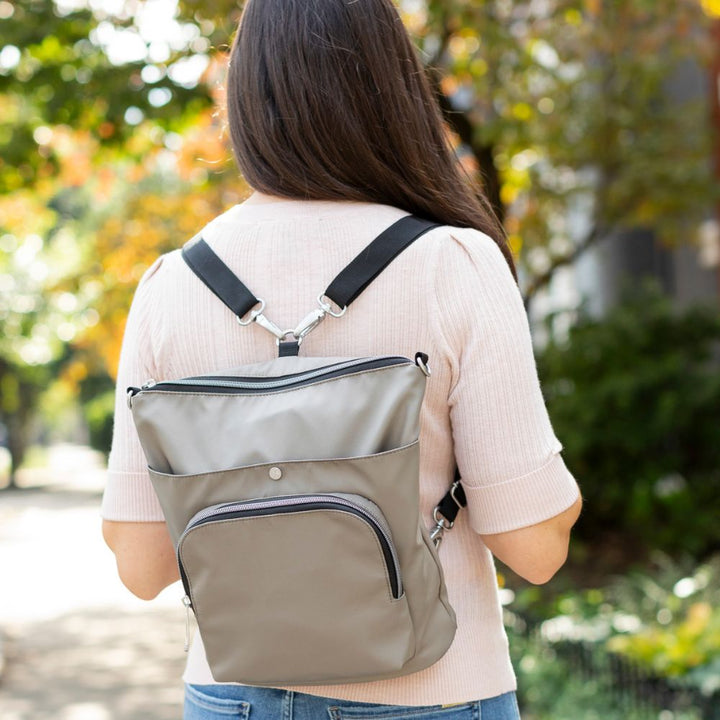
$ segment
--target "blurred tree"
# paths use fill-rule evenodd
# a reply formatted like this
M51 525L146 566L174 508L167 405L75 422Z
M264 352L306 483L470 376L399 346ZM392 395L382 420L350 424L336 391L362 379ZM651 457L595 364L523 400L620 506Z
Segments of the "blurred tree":
M527 279L524 290L528 299L550 281L556 268L573 261L586 249L619 227L651 226L665 242L693 242L692 224L703 220L718 192L707 160L712 142L709 105L704 94L680 98L671 87L688 63L704 66L711 57L707 18L695 0L558 0L547 2L488 0L431 0L425 23L418 27L449 123L471 150L523 263Z
M91 261L84 268L80 283L93 287L95 296L93 307L103 321L88 329L75 345L83 351L84 362L89 363L89 356L101 359L102 365L114 375L119 355L127 309L141 275L159 254L176 249L186 240L192 237L201 227L226 209L228 205L239 201L243 187L237 180L234 188L230 182L203 183L193 187L176 179L171 185L166 179L151 175L134 188L127 188L123 197L106 208L102 218L98 218Z
M480 179L506 228L523 269L525 295L529 299L550 281L556 269L574 261L582 252L618 228L651 227L667 243L695 242L694 225L704 219L719 193L708 159L714 139L706 91L683 99L672 88L688 65L704 70L713 55L708 14L718 11L714 0L504 0L396 0L406 24L416 39L450 128L456 134L463 164ZM226 42L228 25L235 22L239 13L236 0L218 0L211 5L199 0L181 0L182 15L197 22L213 22L213 42Z
M22 0L13 3L3 0L0 10L0 145L4 148L0 164L0 193L50 183L56 179L75 187L84 184L100 163L139 154L131 142L141 121L148 119L165 131L182 132L211 101L206 85L196 83L208 60L209 45L198 24L174 22L152 41L152 3L120 5L115 15L98 7L93 11L51 0ZM156 133L155 142L161 146L164 133ZM97 156L99 150L116 150Z
M73 252L74 243L71 238L59 236L48 246L39 234L27 234L22 241L16 235L6 232L0 236L0 349L0 422L4 427L11 460L9 481L12 488L15 484L15 474L25 455L37 400L56 372L65 353L65 343L72 339L83 320L82 316L75 316L77 301L73 295L57 289L56 285L77 258Z
M123 323L135 284L143 270L158 253L173 248L238 197L226 188L227 183L241 189L236 173L226 173L229 154L220 139L221 130L213 110L213 72L206 26L180 20L157 4L91 6L60 0L0 0L0 290L0 415L13 461L13 475L23 456L38 400L51 378L73 389L85 406L93 437L107 439L107 401L100 399L111 383L107 373L117 362ZM54 262L67 273L38 271L45 255L72 238L71 267L56 258ZM60 318L51 306L58 296L72 309L73 321ZM40 249L30 270L18 261L37 245Z

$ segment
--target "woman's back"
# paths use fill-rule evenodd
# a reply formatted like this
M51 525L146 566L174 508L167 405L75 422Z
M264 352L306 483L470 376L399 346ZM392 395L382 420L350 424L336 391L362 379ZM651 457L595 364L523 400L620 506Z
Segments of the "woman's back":
M432 370L421 415L420 507L429 528L433 508L449 487L454 469L453 445L470 504L439 549L450 600L458 615L458 632L450 650L437 664L415 675L373 683L305 688L306 692L359 701L416 705L452 703L499 695L516 687L504 636L491 554L477 534L501 533L537 523L564 511L577 497L576 484L564 466L540 395L523 306L506 262L494 241L476 230L439 227L419 239L375 280L341 319L328 318L302 342L301 356L414 355L418 350L428 353ZM265 314L281 328L294 327L316 304L316 298L338 272L377 235L407 212L390 206L355 202L282 200L257 193L212 222L202 234L211 247L266 305ZM274 338L256 325L241 328L226 307L190 272L176 251L162 258L145 274L131 311L118 386L137 385L152 377L158 380L189 376L270 359L278 353ZM129 414L119 401L116 413L116 431L103 514L106 519L162 520L162 516L145 474L145 463ZM185 679L194 684L213 683L200 644L194 645Z

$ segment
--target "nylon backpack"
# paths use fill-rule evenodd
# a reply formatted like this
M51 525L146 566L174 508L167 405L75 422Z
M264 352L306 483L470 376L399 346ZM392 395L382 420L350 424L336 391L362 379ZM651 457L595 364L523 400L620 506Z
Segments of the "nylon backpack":
M263 314L265 303L254 296L198 235L185 245L181 254L189 267L233 312L242 326L254 322L277 336L279 357L198 377L146 382L141 388L128 388L128 402L176 551L187 612L194 612L214 680L268 686L362 682L410 674L432 665L448 650L456 630L455 614L449 602L436 547L466 501L458 476L434 512L435 527L429 532L419 511L419 414L429 372L427 355L339 358L298 356L302 339L329 315L340 319L351 303L397 255L436 224L408 215L386 229L335 278L318 300L319 305L292 330L282 331Z

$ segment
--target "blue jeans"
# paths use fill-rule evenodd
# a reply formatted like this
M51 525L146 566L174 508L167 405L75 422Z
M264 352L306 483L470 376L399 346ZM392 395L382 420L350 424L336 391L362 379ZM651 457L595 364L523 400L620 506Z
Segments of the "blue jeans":
M446 707L438 706L404 706L382 705L339 700L270 688L229 685L188 685L185 694L184 720L229 720L233 718L240 720L371 720L375 718L386 720L520 720L515 693L511 692L493 698Z

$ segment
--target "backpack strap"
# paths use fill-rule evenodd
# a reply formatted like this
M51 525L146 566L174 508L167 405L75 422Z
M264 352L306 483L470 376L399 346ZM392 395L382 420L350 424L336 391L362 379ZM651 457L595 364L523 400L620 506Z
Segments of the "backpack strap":
M181 252L182 258L196 276L241 320L251 309L261 302L227 266L198 234L184 245Z
M189 241L182 249L182 257L192 271L236 316L241 325L246 325L255 321L282 341L290 334L299 342L327 313L338 317L397 256L423 234L440 224L409 215L394 223L380 234L355 258L342 270L318 298L320 307L307 316L295 330L283 331L263 315L264 301L256 297L214 252L199 234ZM339 312L333 311L329 304L323 301L324 296L340 308ZM248 319L242 319L252 310ZM259 304L259 309L253 310Z
M396 257L419 237L440 224L409 215L397 221L379 235L337 275L323 294L341 308L349 306L367 287Z

